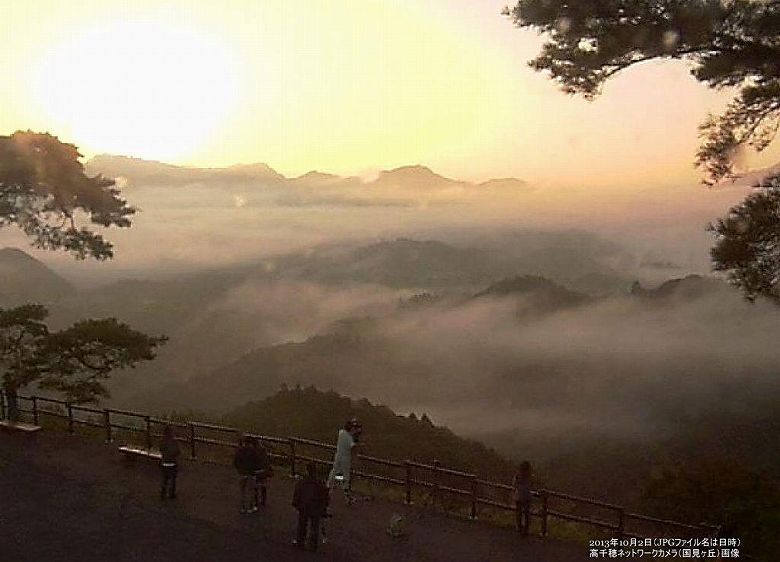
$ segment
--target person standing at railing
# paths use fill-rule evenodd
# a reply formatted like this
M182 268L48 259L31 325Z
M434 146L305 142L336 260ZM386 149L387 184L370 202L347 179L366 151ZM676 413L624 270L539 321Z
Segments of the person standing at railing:
M333 465L328 478L328 489L332 490L337 483L341 488L349 504L355 503L351 491L351 471L353 450L362 432L362 427L355 418L346 422L345 427L338 432L336 451L334 457Z
M515 475L513 479L513 499L516 509L516 530L520 532L525 536L529 535L530 519L530 508L532 499L531 488L531 464L527 461L523 461L520 466L519 470Z
M238 446L234 455L233 464L239 474L240 494L240 513L249 513L258 511L256 481L254 474L258 466L258 457L256 449L251 446L249 438L244 436L239 441Z
M444 512L448 512L448 507L445 503L444 493L441 487L440 476L441 462L435 458L432 462L431 480L429 492L422 498L421 504L422 508L419 513L418 518L421 518L427 511L440 509Z
M161 460L160 464L162 477L160 497L163 501L167 497L170 499L176 499L176 483L178 468L178 459L180 455L180 447L176 440L174 431L172 426L166 425L164 429L160 446Z
M254 437L248 437L249 447L254 451L255 466L253 470L254 484L254 504L257 509L258 503L261 507L266 505L268 484L270 479L273 475L273 471L268 452L261 442Z

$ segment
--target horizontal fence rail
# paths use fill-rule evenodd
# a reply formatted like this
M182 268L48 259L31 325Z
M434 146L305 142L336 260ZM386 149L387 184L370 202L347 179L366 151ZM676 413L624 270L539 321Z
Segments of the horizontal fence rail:
M196 460L201 445L221 448L224 457L224 449L235 449L240 436L254 437L268 448L270 458L280 464L288 464L291 476L298 475L298 463L312 462L324 466L331 466L335 445L304 438L258 435L236 428L193 420L184 422L164 419L137 412L113 408L102 409L80 405L49 397L17 395L18 411L29 416L36 426L44 416L66 420L69 433L73 433L77 425L101 429L107 442L115 441L119 432L125 432L125 437L131 439L137 434L146 450L152 450L155 440L162 436L161 430L165 425L173 426L176 440L188 446L190 457ZM507 512L517 512L517 506L511 501L512 485L483 479L475 474L441 466L409 460L399 461L358 454L362 468L371 468L378 472L352 470L353 477L401 488L407 505L413 503L414 490L427 490L428 498L441 498L445 493L468 501L468 516L473 519L477 517L479 505ZM673 529L706 536L717 536L720 527L704 524L696 525L629 512L619 505L547 489L532 490L534 507L530 514L540 520L541 535L548 535L548 521L553 518L586 525L612 533L615 538L631 537L642 538ZM629 521L650 524L653 531L644 533L626 527ZM0 419L5 419L8 411L6 393L0 389ZM598 517L586 512L588 508L601 510L608 518ZM330 455L324 459L316 453Z

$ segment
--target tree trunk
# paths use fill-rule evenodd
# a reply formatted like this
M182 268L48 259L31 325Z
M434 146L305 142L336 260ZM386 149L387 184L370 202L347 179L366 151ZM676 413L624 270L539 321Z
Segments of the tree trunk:
M19 419L18 389L14 387L5 386L5 392L7 407L8 420L13 423L19 422Z

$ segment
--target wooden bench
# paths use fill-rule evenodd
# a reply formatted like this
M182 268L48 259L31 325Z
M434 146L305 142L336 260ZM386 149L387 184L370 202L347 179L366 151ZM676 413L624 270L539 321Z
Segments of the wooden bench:
M162 457L161 453L158 451L148 449L136 446L129 445L126 445L118 447L119 452L125 455L126 459L135 458L148 458L157 461L161 461Z
M0 423L1 428L15 431L19 431L27 433L34 433L40 431L42 428L39 426L22 422L13 422L6 420L2 420Z

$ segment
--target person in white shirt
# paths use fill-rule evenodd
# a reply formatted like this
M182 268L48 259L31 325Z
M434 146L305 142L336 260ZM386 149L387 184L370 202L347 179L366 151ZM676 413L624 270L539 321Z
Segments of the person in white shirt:
M358 421L354 419L349 421L345 424L344 428L339 431L333 465L328 478L328 487L330 491L338 483L344 493L347 500L350 504L354 502L351 492L350 481L352 457L353 449L357 443L357 439L362 429Z

